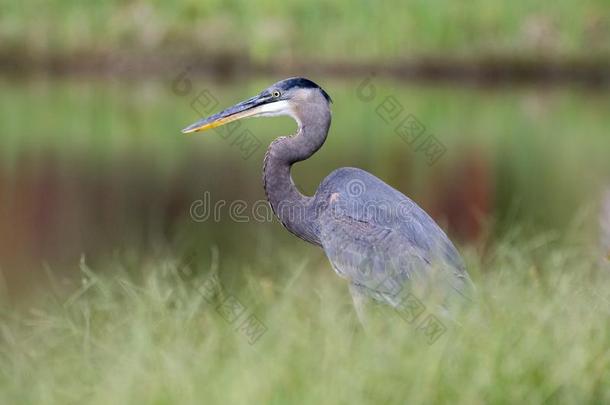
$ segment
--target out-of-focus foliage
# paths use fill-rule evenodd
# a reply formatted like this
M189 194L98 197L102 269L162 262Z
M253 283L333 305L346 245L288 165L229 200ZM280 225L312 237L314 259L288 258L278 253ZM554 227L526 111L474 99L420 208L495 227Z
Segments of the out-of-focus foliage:
M249 404L253 403L310 404L446 403L461 404L490 403L567 403L594 404L610 402L610 356L606 347L610 336L608 279L582 251L541 237L528 241L516 236L495 245L485 265L474 255L467 255L469 268L478 287L478 302L457 318L459 326L445 320L445 331L432 342L420 327L423 319L406 320L391 314L371 326L368 334L359 329L344 282L332 274L326 263L304 257L302 250L278 252L256 239L249 241L248 248L259 251L256 259L238 264L239 282L226 273L227 257L221 249L217 268L207 263L188 263L155 255L137 259L118 257L101 266L74 265L73 269L83 280L69 288L50 270L51 285L26 312L2 311L0 338L0 402L9 404L32 403L60 404L71 403ZM238 304L239 318L225 308L226 299ZM253 314L262 326L253 329L243 322ZM220 282L209 286L210 275L217 269Z
M0 0L0 73L11 73L0 78L0 403L232 403L610 403L608 341L610 337L608 273L601 269L607 246L604 210L599 207L601 190L610 185L610 102L605 71L610 59L610 8L607 0L511 1L373 0L179 0L175 1L105 0ZM428 346L417 326L389 316L366 335L359 331L344 281L335 276L321 250L290 235L273 218L253 209L265 198L260 179L264 149L274 137L293 133L295 125L287 118L244 121L241 128L250 130L261 144L247 160L233 138L224 139L213 131L188 137L179 130L199 117L249 97L279 79L279 69L318 81L334 98L331 132L325 146L308 161L294 166L294 182L308 195L335 167L356 166L371 172L414 199L435 218L462 250L480 297L435 344ZM432 166L423 151L401 139L395 130L409 113L446 149ZM226 320L217 308L231 296L266 325L265 335L251 347L238 322ZM204 298L201 287L212 273L222 282L222 294ZM390 97L402 108L400 118L380 118L380 105ZM408 69L419 61L438 61L445 69L422 72L428 81ZM207 111L195 111L202 90L217 101ZM367 74L376 92L368 102L358 89ZM193 215L193 203L203 202L209 216ZM238 220L229 207L236 201L246 205Z
M204 54L211 52L243 53L255 59L284 58L308 58L345 61L401 58L420 55L441 56L511 55L523 58L557 57L598 59L610 55L610 10L606 0L563 0L555 2L518 0L509 2L481 0L458 2L447 0L422 1L322 0L281 1L217 0L142 1L108 0L92 1L80 0L32 0L28 1L0 0L0 50L42 54L50 54L59 52L125 50L140 52L181 48Z

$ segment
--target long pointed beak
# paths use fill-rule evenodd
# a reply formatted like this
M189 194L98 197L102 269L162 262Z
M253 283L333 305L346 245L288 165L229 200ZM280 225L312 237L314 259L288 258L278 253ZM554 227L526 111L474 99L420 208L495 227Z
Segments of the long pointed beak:
M259 113L260 111L259 107L267 102L267 98L261 95L258 95L239 103L221 112L200 120L187 127L182 130L182 133L190 133L202 131L224 125L239 119L253 116Z

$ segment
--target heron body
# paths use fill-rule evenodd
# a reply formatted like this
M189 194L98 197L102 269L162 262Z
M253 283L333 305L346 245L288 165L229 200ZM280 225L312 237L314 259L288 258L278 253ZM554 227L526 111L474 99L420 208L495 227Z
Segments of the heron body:
M471 283L459 254L444 232L425 211L407 197L368 172L355 168L341 168L334 171L321 182L314 196L305 196L296 187L290 175L291 166L310 157L321 147L326 139L331 123L330 98L326 92L310 80L302 78L290 78L274 84L256 96L212 116L201 120L182 130L186 133L205 130L245 117L289 115L299 124L295 135L278 138L270 144L264 159L263 182L267 197L276 216L289 231L308 242L322 247L337 274L348 281L355 304L368 298L398 308L408 291L418 291L419 297L434 293L445 306L454 297L466 298L469 294Z

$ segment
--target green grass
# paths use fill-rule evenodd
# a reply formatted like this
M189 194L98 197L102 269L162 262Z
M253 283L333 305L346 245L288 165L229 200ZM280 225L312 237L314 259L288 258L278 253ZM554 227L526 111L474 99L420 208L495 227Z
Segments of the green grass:
M91 269L83 262L70 279L82 277L82 285L71 285L51 272L51 285L32 302L19 310L3 304L0 328L0 402L15 404L115 403L152 404L241 404L264 403L276 404L399 403L602 403L610 401L610 355L607 344L610 337L608 273L601 271L587 249L550 242L544 236L526 242L515 236L497 244L482 260L474 251L467 252L470 271L478 288L479 302L457 318L462 326L447 325L449 330L430 346L417 327L396 318L365 334L357 326L345 284L330 269L319 251L308 259L298 259L299 241L294 244L296 250L276 255L272 262L283 270L266 276L267 257L229 269L221 253L219 263L185 266L178 260L159 257L138 260L117 258ZM219 274L222 286L219 298L234 296L268 328L253 345L235 323L231 324L215 309L220 301L205 293L204 283L212 273Z
M372 61L378 59L391 60L420 55L444 56L508 55L536 59L541 57L598 59L610 55L609 11L605 0L557 0L550 8L547 2L520 0L508 2L479 0L458 4L448 0L422 1L418 0L385 2L337 0L262 1L180 0L175 2L106 0L93 2L78 0L36 0L25 2L2 0L0 4L0 49L43 55L95 50L100 51L127 50L134 52L185 49L202 55L219 52L245 54L257 60L308 58L316 60Z

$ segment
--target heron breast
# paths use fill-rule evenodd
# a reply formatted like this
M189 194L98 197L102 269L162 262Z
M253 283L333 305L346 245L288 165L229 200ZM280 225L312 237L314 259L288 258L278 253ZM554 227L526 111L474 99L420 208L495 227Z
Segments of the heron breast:
M340 194L338 193L332 193L329 198L329 204L332 204L338 201Z

